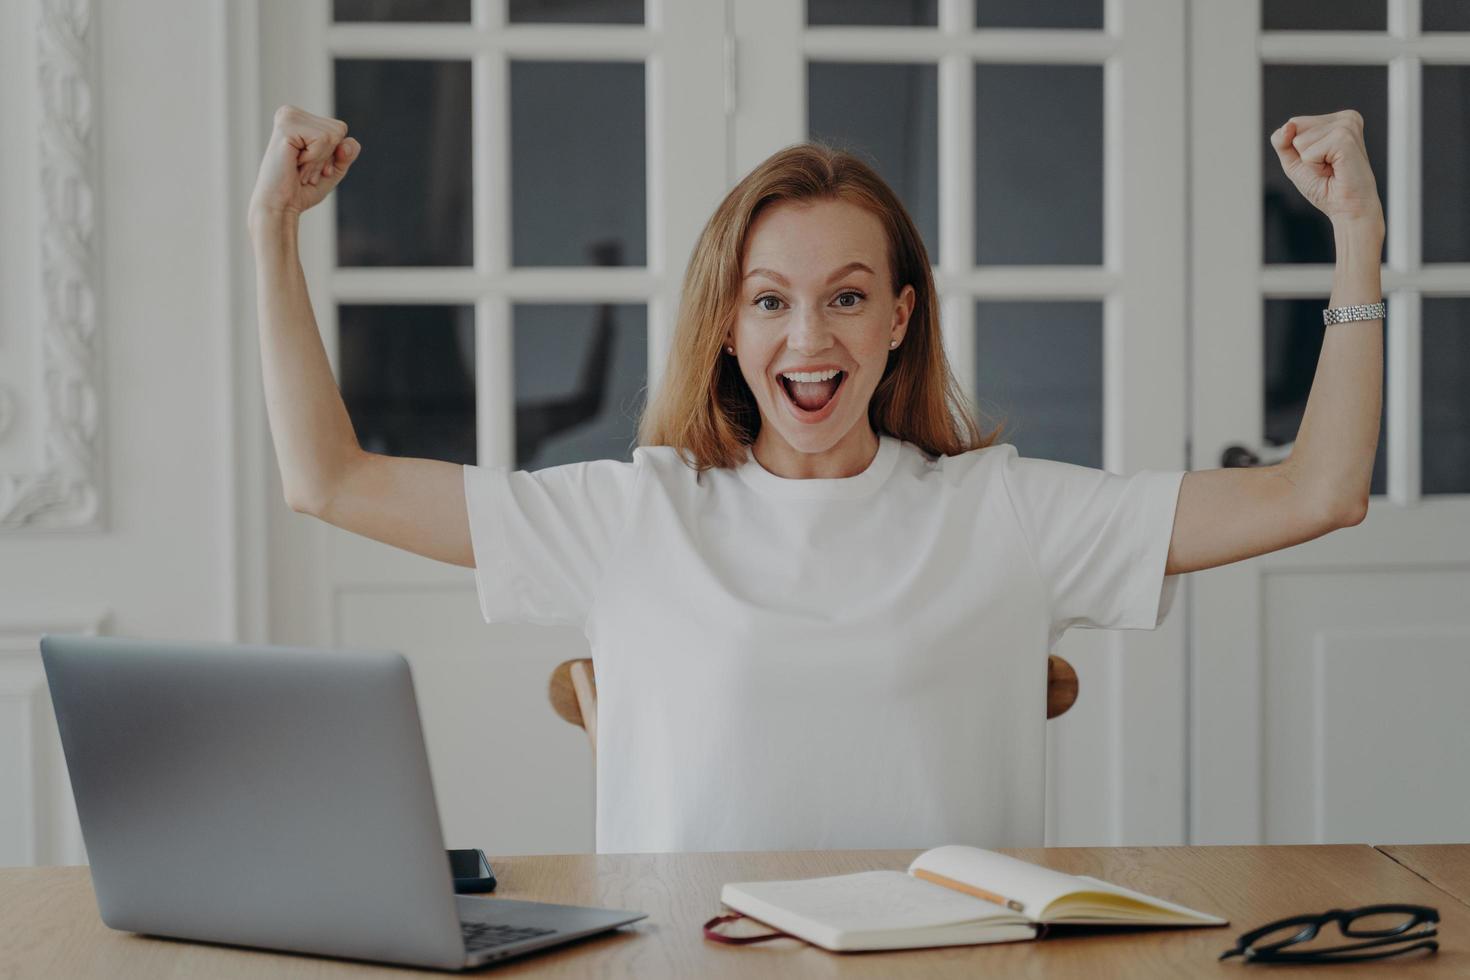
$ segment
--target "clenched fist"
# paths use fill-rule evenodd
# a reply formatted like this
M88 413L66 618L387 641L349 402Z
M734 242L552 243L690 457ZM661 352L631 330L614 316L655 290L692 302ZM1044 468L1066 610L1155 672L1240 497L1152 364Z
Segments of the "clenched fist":
M262 161L249 207L249 215L252 222L273 214L298 214L320 203L343 178L361 151L360 143L348 135L346 122L314 115L294 106L284 105L275 112L273 129Z
M1357 111L1349 109L1326 115L1293 117L1271 135L1270 139L1285 173L1307 200L1335 222L1377 221L1381 226L1384 218L1375 180L1368 160L1363 133L1364 120Z

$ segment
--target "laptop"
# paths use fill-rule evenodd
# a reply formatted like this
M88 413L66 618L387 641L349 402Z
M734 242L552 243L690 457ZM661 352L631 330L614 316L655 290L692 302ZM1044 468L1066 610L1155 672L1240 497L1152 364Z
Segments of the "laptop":
M453 970L472 968L637 922L644 913L454 894L408 662L400 653L157 641L75 635L45 635L40 646L103 923L114 929L183 939Z

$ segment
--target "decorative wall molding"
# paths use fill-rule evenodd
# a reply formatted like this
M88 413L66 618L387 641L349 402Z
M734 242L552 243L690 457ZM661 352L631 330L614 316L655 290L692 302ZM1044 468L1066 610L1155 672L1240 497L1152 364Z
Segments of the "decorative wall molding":
M102 473L98 426L101 368L98 322L100 279L96 225L97 156L95 127L97 82L96 35L93 0L37 0L38 102L40 163L39 196L40 294L38 407L41 441L41 468L29 474L0 474L0 532L29 528L95 530L101 528Z

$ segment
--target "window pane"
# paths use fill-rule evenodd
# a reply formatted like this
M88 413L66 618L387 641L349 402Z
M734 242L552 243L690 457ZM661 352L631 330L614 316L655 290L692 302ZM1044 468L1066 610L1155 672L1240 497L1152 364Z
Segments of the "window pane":
M986 432L998 422L1006 424L1000 439L1015 445L1019 454L1101 468L1103 456L1103 418L1102 303L1094 301L1039 302L981 301L976 303L976 352L977 406Z
M937 0L807 0L807 25L812 26L937 26Z
M932 265L938 262L938 176L937 71L935 65L904 65L813 62L808 65L808 116L810 137L852 152L869 163L893 190L918 227Z
M469 61L338 59L335 63L336 116L346 122L350 132L362 145L361 155L336 192L337 258L339 266L468 266L472 264L472 179L470 67Z
M472 464L476 462L475 365L474 308L468 306L388 305L339 305L339 386L358 438L364 450L390 455L429 458Z
M975 69L975 144L976 260L978 264L1101 264L1103 256L1103 67L981 64Z
M976 0L976 26L980 28L1044 28L1103 29L1103 0Z
M455 22L468 23L470 19L470 0L333 0L333 19L338 22Z
M1265 300L1264 315L1264 442L1270 446L1281 446L1295 441L1305 409L1326 329L1321 312L1327 303L1319 299ZM1386 415L1381 413L1379 438L1370 487L1371 494L1386 494ZM1383 410L1386 414L1386 348Z
M574 305L518 304L513 308L516 423L516 468L532 470L565 463L607 458L631 461L638 423L645 402L647 379L647 308L640 304L578 304Z
M1470 31L1470 4L1462 0L1421 0L1422 26L1423 31Z
M1386 0L1332 0L1328 3L1321 0L1262 0L1262 29L1267 30L1337 30L1382 31L1387 30L1386 11Z
M1387 109L1387 67L1379 66L1264 65L1263 70L1263 107L1261 143L1263 167L1263 254L1266 263L1334 263L1334 237L1330 220L1305 199L1286 175L1268 136L1293 116L1328 114L1353 107L1364 116L1365 143L1387 221L1393 220L1388 208Z
M647 263L644 68L642 63L610 63L513 61L510 66L511 118L512 265L521 266L588 266L590 250L612 242L614 261L605 264L643 267Z
M343 24L356 21L427 22L469 24L469 0L332 0L332 19Z
M644 20L644 0L508 0L507 13L508 23L575 23L598 24L642 24Z
M1470 262L1470 190L1465 176L1470 170L1470 67L1425 65L1422 78L1424 133L1422 205L1423 225L1422 257L1425 262Z
M1425 298L1422 302L1422 449L1421 490L1423 494L1470 493L1470 388L1470 298Z

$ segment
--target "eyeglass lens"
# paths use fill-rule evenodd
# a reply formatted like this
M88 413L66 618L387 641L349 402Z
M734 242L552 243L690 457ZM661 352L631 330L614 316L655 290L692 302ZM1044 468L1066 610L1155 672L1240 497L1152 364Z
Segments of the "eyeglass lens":
M1364 911L1341 923L1343 933L1349 936L1360 937L1374 937L1394 935L1405 931L1422 918L1413 910L1398 909L1381 911Z
M1252 940L1249 944L1251 948L1259 952L1267 952L1291 945L1295 949L1304 947L1320 936L1320 932L1316 917L1303 917L1286 921L1270 931Z

